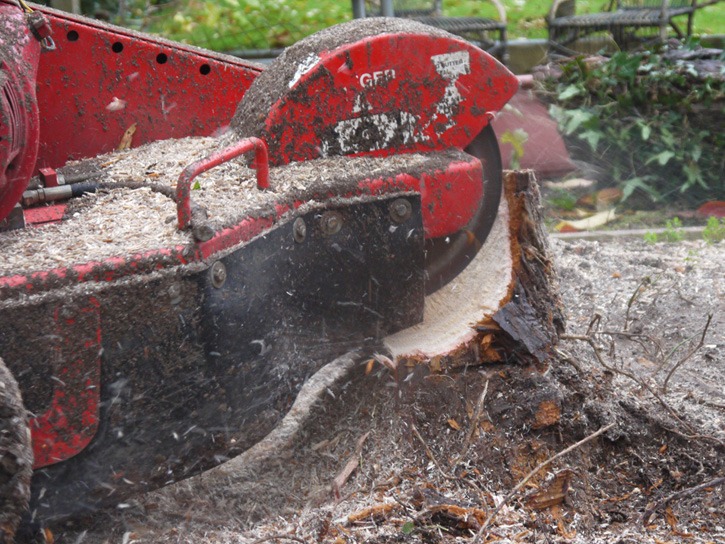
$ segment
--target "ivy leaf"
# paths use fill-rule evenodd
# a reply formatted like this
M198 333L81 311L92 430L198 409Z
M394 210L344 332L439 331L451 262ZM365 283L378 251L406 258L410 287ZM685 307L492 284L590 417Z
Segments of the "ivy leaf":
M583 109L574 109L569 112L569 119L566 125L565 131L566 135L569 135L576 131L582 124L593 118L593 114Z
M558 95L558 100L565 101L577 96L581 95L583 93L583 89L579 86L574 84L571 84L561 91Z
M628 179L623 183L622 192L622 201L626 200L635 190L640 190L648 194L653 201L657 201L661 198L654 188L647 184L647 181L651 181L652 176L643 176Z
M661 166L665 166L671 158L675 157L675 153L671 151L666 150L652 156L648 160L647 158L646 164L650 164L655 161Z
M683 166L683 170L687 178L687 182L680 187L680 193L684 192L692 186L696 184L700 185L703 189L708 189L707 183L705 181L702 176L702 172L697 164L691 163Z
M513 150L511 158L511 169L515 170L519 168L520 165L520 161L524 154L524 145L528 138L528 134L525 130L518 128L513 131L507 131L502 134L500 138L501 143L506 143L511 144Z
M579 134L578 137L588 143L592 151L592 152L596 152L598 144L602 136L601 132L594 130L588 130Z
M549 108L549 113L552 118L557 122L560 128L563 128L566 120L566 110L553 104Z
M641 124L640 126L641 132L641 137L643 141L648 141L650 137L651 133L651 128L649 125L645 124Z
M677 145L675 141L674 135L666 128L662 128L660 136L664 144L668 147L673 148Z

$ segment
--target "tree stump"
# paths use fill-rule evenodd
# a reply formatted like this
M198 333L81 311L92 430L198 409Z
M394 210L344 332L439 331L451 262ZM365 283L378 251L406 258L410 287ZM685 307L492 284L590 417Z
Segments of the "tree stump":
M560 333L564 330L565 320L547 237L543 224L540 192L533 171L507 171L504 176L504 191L495 225L476 257L460 276L426 300L426 314L423 323L386 339L386 345L394 357L431 362L434 370L472 364L500 362L534 363L539 370L547 368Z

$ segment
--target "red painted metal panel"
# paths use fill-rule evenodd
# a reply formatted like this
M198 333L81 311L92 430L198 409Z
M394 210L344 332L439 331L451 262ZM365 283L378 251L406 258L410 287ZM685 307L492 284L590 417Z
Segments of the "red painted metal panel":
M232 57L182 45L77 16L37 6L50 19L57 50L44 52L41 57L37 83L41 136L37 167L60 167L69 160L95 156L116 149L127 130L134 126L133 146L161 139L208 135L222 130L228 125L239 101L262 68Z
M418 152L467 147L488 123L495 112L501 109L518 88L518 79L495 59L467 42L423 33L397 33L371 36L319 54L311 54L298 67L286 90L276 100L266 118L262 138L268 143L272 164L279 164L333 155L366 155L383 156L408 152Z
M89 297L87 305L72 314L65 308L58 308L53 315L59 340L56 360L60 363L54 370L54 389L51 405L46 412L30 420L29 426L31 430L34 455L34 468L46 466L68 459L83 450L96 434L99 424L101 363L100 359L101 349L100 303L93 297Z
M40 43L32 35L25 20L27 16L17 5L0 4L0 220L4 219L19 200L33 171L38 147L38 106L36 98L34 81L40 55Z
M26 223L32 226L39 226L45 223L61 222L67 208L66 204L58 204L60 205L43 206L34 208L30 208L23 210Z

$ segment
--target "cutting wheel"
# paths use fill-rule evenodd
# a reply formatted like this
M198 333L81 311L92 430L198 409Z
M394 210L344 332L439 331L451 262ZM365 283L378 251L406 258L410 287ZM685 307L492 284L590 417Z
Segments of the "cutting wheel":
M479 159L483 166L483 199L477 212L468 223L466 228L448 236L426 240L426 293L429 294L441 288L458 275L470 263L484 243L495 221L502 192L502 166L497 139L491 126L487 125L464 151Z
M238 137L259 137L267 143L272 166L336 155L383 156L463 150L481 162L481 174L475 173L466 186L463 176L421 188L426 232L426 290L429 294L441 288L462 272L480 250L494 223L502 192L502 166L496 137L488 121L516 91L519 81L505 67L484 52L453 36L410 21L383 18L368 22L358 20L315 34L290 47L257 78L240 103L231 125ZM483 183L478 185L477 176L482 175Z

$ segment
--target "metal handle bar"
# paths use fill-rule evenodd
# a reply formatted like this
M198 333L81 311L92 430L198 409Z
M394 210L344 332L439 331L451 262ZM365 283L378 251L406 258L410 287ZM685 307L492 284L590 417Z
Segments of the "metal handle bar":
M193 163L186 167L179 177L176 190L178 226L180 230L185 230L190 226L192 218L191 193L191 183L196 176L252 150L255 150L255 163L257 183L257 187L263 190L269 188L269 167L267 146L260 138L250 137L239 141L235 144Z

